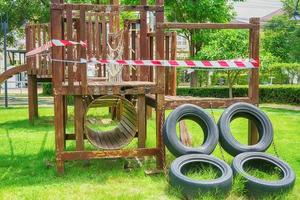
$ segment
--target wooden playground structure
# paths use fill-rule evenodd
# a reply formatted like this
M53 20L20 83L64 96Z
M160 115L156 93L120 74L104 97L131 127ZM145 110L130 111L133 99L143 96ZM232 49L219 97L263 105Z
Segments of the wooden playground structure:
M236 102L247 102L258 106L259 100L259 69L250 69L249 74L249 93L248 97L228 99L186 97L176 96L176 68L137 66L135 70L130 66L122 66L122 81L109 81L107 77L107 65L96 65L97 74L92 77L88 76L88 64L78 62L83 58L87 60L96 57L105 60L110 53L110 49L116 49L122 43L123 54L121 58L136 60L176 60L176 30L185 29L244 29L249 30L249 58L259 60L259 38L260 26L258 18L252 18L249 23L174 23L164 22L164 0L156 0L155 5L147 5L147 0L141 0L139 6L120 6L118 0L112 0L110 5L66 4L61 0L51 0L51 20L49 24L30 24L26 26L26 50L30 51L46 43L51 39L87 42L87 48L82 46L52 47L51 52L52 63L49 59L49 54L41 54L27 58L26 68L28 75L29 117L31 121L38 117L37 82L52 82L54 99L56 161L58 173L64 173L64 161L77 160L85 160L101 158L136 157L156 156L158 169L163 169L165 162L165 148L163 143L161 130L164 120L164 111L186 103L194 104L204 108L224 108ZM86 139L84 114L85 115L90 100L108 95L118 96L136 102L137 126L136 135L139 145L134 149L86 150L84 143ZM146 147L147 131L147 113L151 112L150 107L156 110L156 147ZM67 109L66 96L74 96L74 133L70 134L66 132ZM256 143L257 135L253 125L249 124L249 143ZM147 16L151 11L155 16L155 27L152 31L147 24ZM130 12L139 13L135 19L121 19L121 12ZM66 150L66 140L76 140L76 146L75 150ZM24 65L6 74L11 75L25 70ZM79 63L62 62L63 60L75 60ZM9 75L0 75L0 80L5 79Z

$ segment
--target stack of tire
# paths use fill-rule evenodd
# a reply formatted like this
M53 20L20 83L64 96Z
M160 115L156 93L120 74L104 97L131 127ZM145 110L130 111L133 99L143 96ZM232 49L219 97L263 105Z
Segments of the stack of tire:
M231 190L233 179L233 175L239 175L244 178L248 192L251 196L274 194L288 190L293 187L295 180L295 174L287 163L274 156L264 153L273 142L273 127L267 115L258 108L250 104L244 103L236 103L226 109L221 116L217 125L211 115L201 108L195 105L187 104L177 107L168 117L165 122L163 129L164 142L169 150L176 158L171 165L169 173L169 181L172 186L180 189L185 197L192 198L200 194L217 192L225 195ZM254 122L257 128L259 136L257 144L253 145L248 145L240 144L233 136L230 129L230 125L231 121L240 117L246 118ZM176 125L179 121L187 119L194 121L202 128L204 135L204 141L202 145L196 148L185 146L178 137L176 131ZM214 180L196 180L189 178L186 174L190 169L196 165L202 165L207 164L212 165L223 174ZM276 167L280 169L281 173L281 180L271 181L256 178L247 173L245 167L251 165L259 166L263 168L272 167ZM234 157L231 168L226 162L211 155L218 143L219 142L225 151Z

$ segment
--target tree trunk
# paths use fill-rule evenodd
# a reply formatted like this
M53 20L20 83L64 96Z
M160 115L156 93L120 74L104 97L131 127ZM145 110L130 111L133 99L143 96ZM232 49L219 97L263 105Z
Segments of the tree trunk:
M191 73L191 82L190 87L197 87L198 85L198 72L196 69L195 71Z
M190 56L191 58L195 56L195 44L193 38L193 32L190 32L189 48ZM195 69L195 71L191 73L191 76L190 87L197 87L198 85L198 73Z
M232 76L231 78L231 72L229 71L227 75L228 75L227 80L228 78L227 82L228 80L229 94L229 98L233 98L233 81L231 80Z

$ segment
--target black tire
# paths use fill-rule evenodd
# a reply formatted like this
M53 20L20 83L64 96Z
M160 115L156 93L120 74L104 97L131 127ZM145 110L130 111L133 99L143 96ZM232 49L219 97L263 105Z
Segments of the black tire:
M294 186L295 180L295 174L289 165L285 162L271 155L265 153L257 152L248 152L246 153L242 153L235 157L232 164L232 168L235 175L238 174L244 178L246 182L246 187L250 194L254 196L260 196L281 193L290 190ZM257 178L248 174L245 170L245 165L249 164L249 161L251 161L251 164L265 170L270 166L267 165L272 165L277 168L282 172L281 180L271 181L265 180Z
M206 154L211 154L214 150L218 142L219 135L217 126L212 117L203 109L197 106L189 104L185 104L176 108L168 117L165 122L163 129L163 135L164 141L167 147L172 154L177 157L183 155L195 153ZM194 121L199 124L199 126L203 129L204 135L204 140L203 144L195 148L183 145L177 136L176 131L176 124L180 121L185 119L189 119Z
M181 190L184 196L190 198L196 197L200 194L209 193L215 194L216 193L225 195L231 190L233 178L233 174L232 170L229 165L225 162L215 157L209 155L197 154L192 154L188 155L182 156L174 160L170 167L169 176L169 180L171 185L176 188ZM190 164L209 164L215 166L221 173L221 177L211 180L195 180L190 178L186 176L184 172L192 165Z
M259 109L255 106L247 103L236 103L227 108L223 113L220 118L218 124L220 136L220 144L230 155L235 156L241 153L248 152L263 152L267 150L271 144L273 140L273 128L271 122L266 114ZM254 122L257 128L259 135L259 140L257 144L253 145L245 145L240 143L234 138L230 129L230 125L231 121L239 117L246 118Z

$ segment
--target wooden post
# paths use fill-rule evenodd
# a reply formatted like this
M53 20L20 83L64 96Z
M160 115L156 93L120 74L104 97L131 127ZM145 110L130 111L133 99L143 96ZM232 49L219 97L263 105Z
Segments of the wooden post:
M81 96L75 96L74 106L74 125L75 129L76 145L76 149L77 151L81 151L84 150L84 105Z
M117 12L115 13L117 14L113 15L113 24L112 22L113 26L113 30L114 32L116 31L120 31L120 18L119 14L121 13ZM110 0L110 4L113 5L120 5L120 0Z
M125 21L124 24L124 34L123 32L124 38L124 53L123 58L125 59L129 59L130 47L130 38L129 34L130 26L129 21ZM124 66L122 75L123 81L129 81L130 79L130 70L129 66Z
M251 25L252 24L256 26L254 28L250 30L250 37L249 41L250 51L250 58L257 60L259 60L260 54L259 56L260 42L260 19L258 18L251 18L250 21ZM259 102L259 69L253 69L250 71L249 86L249 99L250 97L252 103L258 106ZM250 121L249 122L249 126L248 143L251 145L256 144L258 141L258 136L257 129L254 123Z
M165 93L166 95L170 95L170 68L165 68ZM165 37L165 59L168 60L170 59L170 37L171 36L167 35Z
M86 11L84 6L80 7L80 40L82 41L86 41L86 19ZM87 84L87 66L84 62L84 64L79 64L81 75L81 82L82 92L85 94L87 94L88 87ZM80 49L80 57L82 58L86 58L86 48L81 46Z
M38 117L38 99L37 92L38 94L37 85L37 79L36 75L28 75L28 97L29 115L29 119L30 123L34 123L34 119Z
M34 118L38 117L38 109L37 84L37 80L36 75L32 75L31 72L32 64L32 58L27 58L28 72L28 107L29 119L30 123L33 123L34 122ZM32 29L28 26L26 26L26 51L28 52L32 50L33 48L33 44L32 37L31 37L33 33L31 30Z
M165 83L165 71L164 67L157 67L156 79L157 83L157 87L163 89L157 94L156 95L156 101L157 105L156 110L156 129L157 147L160 151L159 155L157 157L157 165L158 169L163 169L165 165L165 148L163 143L162 134L162 128L165 116L163 108L165 99L165 93L164 95L165 87L164 89ZM160 60L164 59L164 31L161 27L156 27L156 59ZM160 12L156 12L156 24L165 22L164 21L164 11L158 11ZM164 0L156 0L156 5L164 5Z
M175 67L171 67L173 68L170 68L169 76L170 86L169 94L172 96L176 96L177 78L177 72ZM172 32L171 37L171 60L176 60L177 58L177 32Z
M134 60L137 59L137 55L136 50L137 50L136 45L136 39L137 35L136 30L136 25L137 24L133 23L132 22L131 27L133 30L131 34L132 50L133 50L132 53L131 57L133 57L130 59ZM137 80L136 73L137 75L136 70L132 70L132 75L130 80L133 81L133 80Z
M64 99L62 94L56 93L61 90L63 78L63 69L64 65L60 62L53 62L52 65L53 76L52 77L52 81L54 89L54 112L55 118L54 122L55 126L55 135L56 157L57 172L61 175L64 171L64 162L62 158L62 154L64 150L64 134L65 130L64 117ZM58 9L51 9L51 39L63 39L63 33L62 10ZM63 60L63 47L52 47L52 58L54 59ZM51 3L60 3L63 1L57 0L52 0Z

